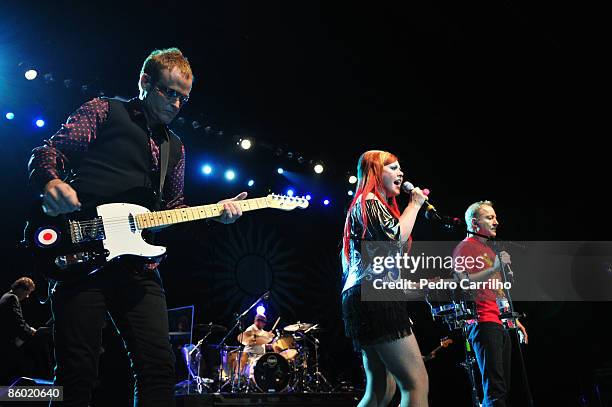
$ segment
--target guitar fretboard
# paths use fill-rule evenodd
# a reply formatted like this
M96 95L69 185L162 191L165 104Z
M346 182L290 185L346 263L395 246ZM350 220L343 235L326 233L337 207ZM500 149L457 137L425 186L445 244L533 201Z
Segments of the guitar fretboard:
M137 228L142 229L172 225L174 224L211 218L219 216L223 210L223 204L210 204L206 205L159 211L135 215ZM270 207L266 197L257 198L238 201L243 212L266 208Z

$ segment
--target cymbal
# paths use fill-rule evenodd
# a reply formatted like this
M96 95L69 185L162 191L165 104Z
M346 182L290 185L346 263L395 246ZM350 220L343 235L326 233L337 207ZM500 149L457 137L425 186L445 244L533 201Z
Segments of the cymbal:
M227 328L223 326L215 324L209 323L207 324L196 324L195 326L195 330L200 331L204 331L209 332L207 331L218 332L223 332L227 331Z
M313 325L314 324L306 323L299 323L290 325L284 327L284 331L291 332L304 331L312 327Z
M310 333L313 333L326 332L324 328L321 327L317 324L314 325L314 326L306 330Z
M262 345L269 344L273 340L274 334L270 332L264 331L262 332L246 331L238 335L237 340L244 345L249 346Z

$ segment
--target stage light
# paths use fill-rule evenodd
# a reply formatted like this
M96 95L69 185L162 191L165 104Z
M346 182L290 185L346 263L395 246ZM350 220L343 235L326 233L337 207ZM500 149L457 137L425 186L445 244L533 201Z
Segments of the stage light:
M6 119L9 120L13 120L15 116L13 112L7 112L5 115Z
M40 128L44 127L45 125L45 121L42 119L38 119L35 121L35 125Z
M308 194L305 196L306 200L310 201L311 200L311 196L312 195Z
M324 168L322 164L316 164L314 167L314 172L318 174L321 174L324 170Z
M354 194L355 193L351 190L349 190L348 193L349 196L353 196Z
M230 169L231 170L227 170L224 175L225 177L228 181L234 180L236 175L234 171Z
M286 194L291 197L294 195L294 190L292 189L288 189Z
M252 179L248 181L247 185L250 187L252 187L254 184L254 180Z
M323 204L326 206L329 205L330 201L328 199L324 199L326 200L323 200Z
M256 308L257 314L261 315L265 315L266 310L264 306L262 305L261 305Z
M55 78L53 74L54 73L47 72L49 73L44 74L43 77L46 84L49 84L55 82Z
M283 168L278 168L277 171L278 174L283 174L284 172Z
M357 181L357 177L353 175L351 175L348 180L349 183L351 184L355 184Z
M206 175L210 175L211 174L213 170L211 166L207 164L206 164L202 166L202 173Z
M247 138L240 140L240 147L245 150L247 150L251 148L252 144L251 140Z
M24 75L27 80L34 80L37 76L38 74L36 70L34 69L30 69L26 71Z

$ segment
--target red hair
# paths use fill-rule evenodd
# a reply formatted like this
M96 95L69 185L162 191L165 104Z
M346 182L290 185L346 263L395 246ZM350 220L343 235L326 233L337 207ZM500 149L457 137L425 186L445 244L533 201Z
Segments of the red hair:
M357 188L352 201L348 209L345 224L343 238L343 252L346 259L349 260L350 226L351 228L350 218L352 210L358 201L361 203L361 216L363 227L363 231L362 238L365 237L368 222L367 217L365 201L369 193L373 193L391 213L395 217L399 219L400 213L395 197L390 197L385 199L381 193L383 186L382 176L383 172L383 167L399 160L396 156L389 152L377 150L371 150L363 153L359 159L357 169Z

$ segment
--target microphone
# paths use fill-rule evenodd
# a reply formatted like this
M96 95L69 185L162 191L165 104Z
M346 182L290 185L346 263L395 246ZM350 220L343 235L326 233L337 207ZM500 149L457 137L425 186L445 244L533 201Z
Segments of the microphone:
M438 213L434 206L426 199L425 202L425 217L428 219L442 220L441 216ZM405 181L402 185L402 190L408 194L414 189L414 185L408 181ZM422 191L426 195L430 192L426 189Z

